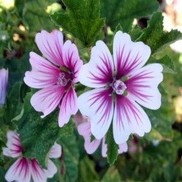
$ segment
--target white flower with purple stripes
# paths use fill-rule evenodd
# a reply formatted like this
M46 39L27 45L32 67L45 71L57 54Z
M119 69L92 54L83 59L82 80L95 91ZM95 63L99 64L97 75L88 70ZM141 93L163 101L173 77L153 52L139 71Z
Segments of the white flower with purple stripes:
M48 154L47 167L47 169L43 169L35 158L29 159L23 156L22 151L23 153L23 150L18 133L14 131L8 131L7 134L7 147L3 147L3 155L8 156L6 157L18 158L12 165L8 170L5 176L5 179L9 182L15 181L20 182L32 182L30 181L37 182L46 182L48 178L52 178L57 171L57 167L55 165L50 159L51 158L59 158L61 155L61 147L59 144L55 143L51 148Z
M109 127L113 128L114 141L118 144L125 143L128 139L130 134L135 134L142 136L151 130L151 125L148 116L140 105L150 109L157 110L161 105L161 95L158 89L158 85L163 79L162 71L163 69L161 65L156 63L147 65L145 65L150 56L151 52L150 47L141 42L132 42L129 35L118 30L114 37L113 48L113 57L106 45L103 41L98 41L91 51L91 57L90 62L84 65L81 69L79 76L79 81L86 86L93 88L95 88L79 96L78 103L81 114L90 117L91 127L91 132L98 140L104 137L108 131Z
M63 35L61 31L55 30L50 33L44 30L40 31L42 32L36 34L35 40L37 45L39 49L43 55L43 58L34 52L30 52L30 63L32 67L32 70L25 73L24 82L29 86L40 90L33 95L31 99L31 104L37 112L43 112L42 118L45 117L55 110L59 106L59 112L58 123L60 127L64 126L65 124L69 122L71 115L75 115L78 110L77 101L77 95L74 87L78 80L78 74L81 67L84 63L80 59L76 45L69 40L63 43Z

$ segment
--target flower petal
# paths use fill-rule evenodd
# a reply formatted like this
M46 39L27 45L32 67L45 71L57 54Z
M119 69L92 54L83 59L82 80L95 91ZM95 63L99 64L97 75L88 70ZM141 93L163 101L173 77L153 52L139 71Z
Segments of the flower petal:
M127 152L128 148L128 146L126 142L119 145L118 153L120 154L124 152Z
M91 126L89 122L87 121L83 122L82 123L78 125L77 130L78 128L78 133L84 137L90 137L91 133Z
M55 164L49 159L48 160L47 169L45 170L44 168L44 173L47 178L52 178L57 172L57 168Z
M129 79L126 83L127 87L127 91L130 93L130 97L131 97L137 102L143 106L150 109L158 109L161 105L161 95L157 87L158 87L159 83L163 80L162 70L163 70L162 66L159 64L150 64L138 70L133 72L129 75Z
M98 139L91 140L91 127L90 122L86 121L88 122L80 123L82 124L78 125L78 133L84 137L84 147L87 153L90 154L94 153L96 151L100 144L101 140L96 140Z
M59 104L65 91L65 89L61 87L55 86L51 86L53 87L45 88L37 92L32 96L31 100L31 104L34 108L35 110L39 112L43 112L44 115L41 116L44 117L51 113Z
M91 141L91 136L89 139L85 138L84 147L85 149L88 154L93 154L98 148L100 144L101 140L94 139L96 140Z
M131 100L129 100L129 95L128 98L123 96L118 96L116 100L115 107L113 123L113 128L114 138L116 143L119 144L126 142L128 139L130 134L133 133L140 135L138 136L143 136L144 134L145 133L150 131L151 127L151 125L148 117L144 111L138 104Z
M4 147L3 150L3 155L15 158L20 156L22 154L22 150L23 150L21 145L20 140L18 133L17 133L14 131L8 131L7 134L7 148Z
M27 159L23 157L24 158L20 158L15 161L11 167L10 167L5 175L5 179L9 182L15 181L20 182L30 182L31 177L31 173L29 165L29 163L28 159Z
M83 116L80 112L77 112L73 117L74 123L75 123L77 127L81 124L89 121L88 117L87 116ZM80 135L81 135L81 134L80 133Z
M108 48L103 41L97 41L96 46L92 48L91 55L91 59L89 63L84 65L81 69L79 76L79 81L83 84L89 87L94 88L99 88L105 86L107 83L112 82L112 77L114 70L114 66L112 57L110 52Z
M115 35L114 37L113 50L114 63L117 71L117 75L118 79L119 79L134 70L140 68L145 64L149 57L151 53L150 47L146 45L142 42L132 42L130 37L127 33L123 33L120 31L118 31Z
M62 153L62 149L61 145L60 145L55 142L53 146L51 148L49 152L49 158L59 158L60 157Z
M32 71L28 71L25 73L24 82L29 86L33 88L40 88L51 87L51 86L56 84L58 79L59 73L60 72L59 68L58 68L46 60L35 53L33 52L31 52L30 55L30 62L32 66Z
M46 58L54 64L57 65L63 65L63 57L62 53L63 43L63 35L61 31L55 30L50 33L44 30L42 30L41 33L37 33L36 36L35 40L37 45L39 49Z
M70 87L72 88L69 88L69 89L64 96L60 105L59 117L58 122L59 122L59 126L61 127L65 124L68 123L69 120L72 114L76 114L77 110L78 112L77 100L77 96L75 91L74 88Z
M30 162L30 168L32 176L33 181L36 182L46 182L46 176L43 169L42 169L36 159L32 159Z
M95 89L82 94L78 99L78 104L81 114L89 117L91 124L91 132L96 138L97 139L101 139L105 135L108 130L109 126L110 126L113 115L113 105L111 93L113 91L109 90L104 89L106 88L101 89Z
M59 73L60 71L58 67L57 67L53 64L48 61L43 57L39 56L38 54L34 52L30 52L29 57L30 55L30 59L29 60L32 67L32 70L35 71L41 72L45 73L50 74L51 71L52 75L55 71L57 74L57 72Z
M78 82L78 74L83 64L83 63L82 59L81 61L78 53L78 50L76 46L74 46L76 45L70 42L72 41L68 40L64 43L63 49L64 55L63 59L64 63L64 67L65 66L71 71L73 71L74 75L73 83L74 81L74 83Z

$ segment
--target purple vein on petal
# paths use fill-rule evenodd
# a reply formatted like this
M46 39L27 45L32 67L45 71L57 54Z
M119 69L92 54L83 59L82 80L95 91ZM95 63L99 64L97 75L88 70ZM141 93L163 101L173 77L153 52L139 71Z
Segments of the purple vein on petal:
M97 101L98 99L102 101L99 104L99 106L97 106L97 110L96 108L95 113L101 112L102 114L98 123L103 122L102 125L104 125L104 124L107 120L107 118L109 118L111 108L110 110L110 108L112 104L112 99L109 92L110 92L109 90L106 90L102 91L99 92L99 91L96 93L92 95L94 96L90 98L89 101L92 101L90 105L90 107L94 107L93 106Z

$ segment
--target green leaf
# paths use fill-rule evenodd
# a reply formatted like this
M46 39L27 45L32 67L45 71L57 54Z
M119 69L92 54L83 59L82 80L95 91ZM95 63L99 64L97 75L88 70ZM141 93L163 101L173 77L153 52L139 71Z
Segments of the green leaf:
M174 74L178 73L176 71L176 65L175 67L174 62L168 55L164 55L164 56L161 57L163 58L156 58L152 56L149 61L149 63L160 63L163 67L163 73L167 73Z
M119 173L117 169L113 166L109 168L102 179L101 182L112 182L110 181L116 182L120 182L121 181Z
M156 0L132 0L101 0L102 14L103 17L106 17L106 24L112 28L114 30L116 26L120 23L123 29L123 30L128 32L131 26L134 19L134 18L138 18L152 14L152 13L158 9L158 4Z
M66 11L63 11L57 12L51 16L54 22L63 28L63 32L65 30L81 41L85 46L90 46L94 41L97 35L98 35L102 28L104 24L104 20L100 17L100 4L99 0L64 0L64 3L66 7Z
M134 41L138 39L138 37L140 37L143 32L143 31L140 27L136 26L134 26L129 32L130 35L132 40Z
M0 165L0 181L2 182L6 182L4 177L5 175L5 171Z
M112 128L111 126L107 134L106 138L107 148L108 148L107 153L107 159L110 165L113 165L117 159L118 153L118 146L115 142L113 137L113 133Z
M22 103L23 104L20 99L20 89L22 84L21 82L17 82L13 87L10 92L7 98L6 104L3 113L4 111L3 118L4 124L8 124L9 125L14 117L18 115L21 111L22 107ZM2 120L1 121L2 123Z
M75 182L78 177L78 170L79 158L79 154L78 145L74 133L71 134L73 135L66 136L62 136L60 139L60 143L63 148L63 152L62 156L63 162L62 160L61 172L62 176L59 178L63 179L60 181L71 182Z
M175 30L171 30L170 32L164 32L163 29L163 17L161 12L154 13L150 21L148 26L144 31L144 32L138 40L141 41L145 42L146 44L150 46L151 49L153 54L160 50L166 46L170 44L175 41L180 39L182 35L179 31Z
M172 60L170 60L172 59L168 57L170 56L165 56L159 60L163 67L163 72L166 73L176 74L177 72L176 73L175 69L176 71L175 66Z
M30 103L30 99L32 95L31 93L28 93L25 99L24 108L24 114L20 120L19 121L18 129L19 129L20 136L22 145L25 150L25 151L24 155L29 158L36 158L44 168L46 165L45 161L47 153L48 153L51 147L57 139L61 137L62 136L66 136L72 133L72 128L73 128L71 123L68 124L64 127L60 128L59 129L57 121L58 119L58 115L57 111L43 119L40 118L40 113L38 113L31 107Z
M90 160L87 156L80 162L80 171L79 171L80 173L78 181L81 182L86 182L84 181L91 182L98 181L99 179L99 177L95 170L95 165L94 161Z
M24 0L24 5L22 8L22 3L18 4L19 5L19 9L22 9L23 7L23 12L22 13L23 19L26 24L31 32L36 32L42 30L40 29L52 30L54 27L54 25L51 20L48 13L46 11L47 6L56 1L52 0L35 0L37 1Z

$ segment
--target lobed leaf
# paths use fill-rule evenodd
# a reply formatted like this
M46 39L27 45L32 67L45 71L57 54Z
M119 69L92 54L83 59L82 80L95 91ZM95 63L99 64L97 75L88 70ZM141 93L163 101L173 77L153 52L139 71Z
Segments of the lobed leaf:
M66 7L65 11L63 10L59 12L57 12L52 15L51 16L54 22L63 28L63 29L71 34L82 42L84 46L90 46L94 41L97 36L101 30L104 24L104 19L100 18L100 2L97 0L64 0L64 3Z
M150 46L153 54L156 53L162 49L163 47L168 45L175 41L180 39L181 37L182 39L182 35L179 31L175 30L171 30L170 32L164 32L163 29L163 17L161 12L156 12L152 17L147 28L144 31L144 32L138 40L141 41L145 42L146 44Z
M133 22L134 18L138 18L152 14L152 13L158 9L158 4L156 0L149 0L151 1L145 0L146 1L140 0L111 0L113 1L107 0L101 0L102 14L103 17L106 17L106 24L112 28L114 31L115 29L115 28L119 23L121 24L124 31L128 32Z
M24 114L20 120L19 121L18 127L21 139L21 142L25 151L24 155L28 157L29 158L35 158L39 161L41 165L45 167L46 165L45 160L48 153L51 147L57 139L61 137L62 136L67 136L72 133L72 127L71 123L67 124L65 127L61 128L58 127L57 119L58 115L57 111L43 119L40 118L40 113L38 113L34 110L30 104L30 98L32 94L30 93L29 92L25 98L24 109Z
M61 179L62 179L61 181L71 182L75 182L77 180L78 176L78 172L79 156L79 152L77 143L76 138L76 137L72 132L72 135L66 136L65 135L60 138L60 143L63 148L63 157L62 155L63 161L61 169L62 176Z
M22 17L24 22L27 26L29 30L29 31L34 32L40 31L41 29L52 30L54 26L53 25L52 21L50 19L49 14L46 12L47 6L56 1L52 0L39 0L33 1L27 0L23 0L24 2L24 3L17 0L16 1L16 7L17 7L19 12Z

